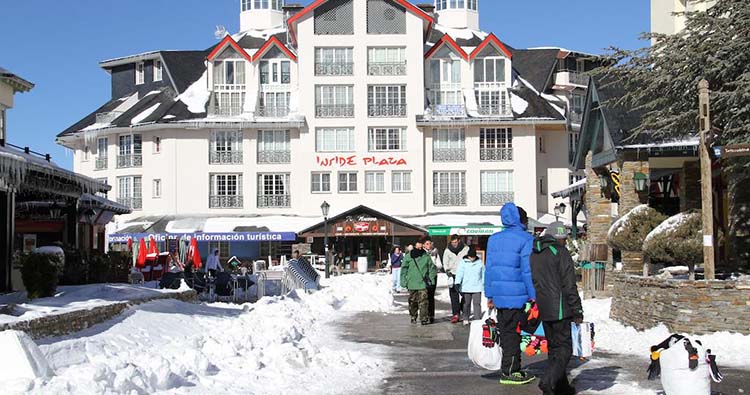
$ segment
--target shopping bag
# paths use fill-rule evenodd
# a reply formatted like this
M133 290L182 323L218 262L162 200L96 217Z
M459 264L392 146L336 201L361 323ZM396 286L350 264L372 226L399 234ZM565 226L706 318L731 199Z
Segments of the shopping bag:
M521 344L520 342L521 351L530 357L536 355L544 354L548 353L548 344L544 330L543 325L538 325L533 333L531 333L521 330Z
M573 355L582 358L589 358L592 356L594 348L595 348L594 337L595 332L593 323L584 322L580 324L571 323L571 331L573 351Z
M651 364L649 368L649 379L661 378L661 384L666 395L711 395L711 379L717 382L721 382L722 377L715 362L715 356L710 351L705 349L699 340L677 335L672 335L662 343L652 347Z
M485 323L489 318L497 322L496 310L492 309L484 313L481 320L475 320L471 322L469 339L467 349L469 359L478 367L488 370L500 370L502 361L502 350L495 341L492 347L486 347L484 339Z

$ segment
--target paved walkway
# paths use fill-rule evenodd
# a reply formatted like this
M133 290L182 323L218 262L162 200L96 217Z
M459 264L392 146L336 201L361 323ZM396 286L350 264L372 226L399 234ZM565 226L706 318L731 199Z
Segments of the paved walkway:
M340 329L344 338L348 340L385 346L389 357L396 365L393 374L385 380L380 387L372 390L371 394L493 394L536 395L541 394L536 382L526 386L500 386L498 373L477 369L467 357L468 327L450 324L447 304L438 302L438 323L424 327L411 324L404 307L392 314L372 313L363 313L342 324ZM646 381L645 360L609 354L597 351L593 360L583 363L573 360L571 376L575 378L573 383L580 394L629 394L652 393L661 388L659 383ZM714 389L724 394L741 394L740 388L750 394L750 372L724 370L726 381L720 385L715 385ZM523 359L524 368L540 377L546 365L546 358L542 356ZM406 301L406 296L396 296L396 302L403 306Z

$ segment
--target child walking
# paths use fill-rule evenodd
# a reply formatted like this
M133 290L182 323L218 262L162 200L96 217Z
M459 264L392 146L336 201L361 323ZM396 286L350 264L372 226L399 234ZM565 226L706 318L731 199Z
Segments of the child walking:
M460 287L460 291L464 298L463 313L463 325L469 325L469 319L472 306L473 306L473 318L476 320L481 319L481 301L484 284L484 274L485 270L483 262L479 260L475 248L470 248L465 258L459 265L456 277L456 284Z

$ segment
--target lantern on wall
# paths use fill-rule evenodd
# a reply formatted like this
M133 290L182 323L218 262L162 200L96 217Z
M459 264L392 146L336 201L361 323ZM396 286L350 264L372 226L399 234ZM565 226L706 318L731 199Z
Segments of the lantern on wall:
M634 175L634 181L637 193L638 192L644 192L648 191L649 183L649 177L643 173L641 172L636 172Z

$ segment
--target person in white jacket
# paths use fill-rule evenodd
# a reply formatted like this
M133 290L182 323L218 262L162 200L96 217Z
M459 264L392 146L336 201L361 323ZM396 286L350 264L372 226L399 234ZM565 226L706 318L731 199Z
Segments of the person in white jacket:
M457 323L460 318L464 303L463 297L461 297L455 285L455 278L459 265L466 256L469 251L469 246L464 244L459 235L453 235L448 246L444 251L442 261L444 270L452 282L449 287L449 293L451 301L452 315L451 323Z
M472 304L473 306L473 319L481 319L481 304L482 292L484 288L484 274L485 268L483 262L479 259L475 250L470 248L465 258L460 264L456 276L456 283L459 287L464 298L463 315L463 325L469 325L469 320Z

